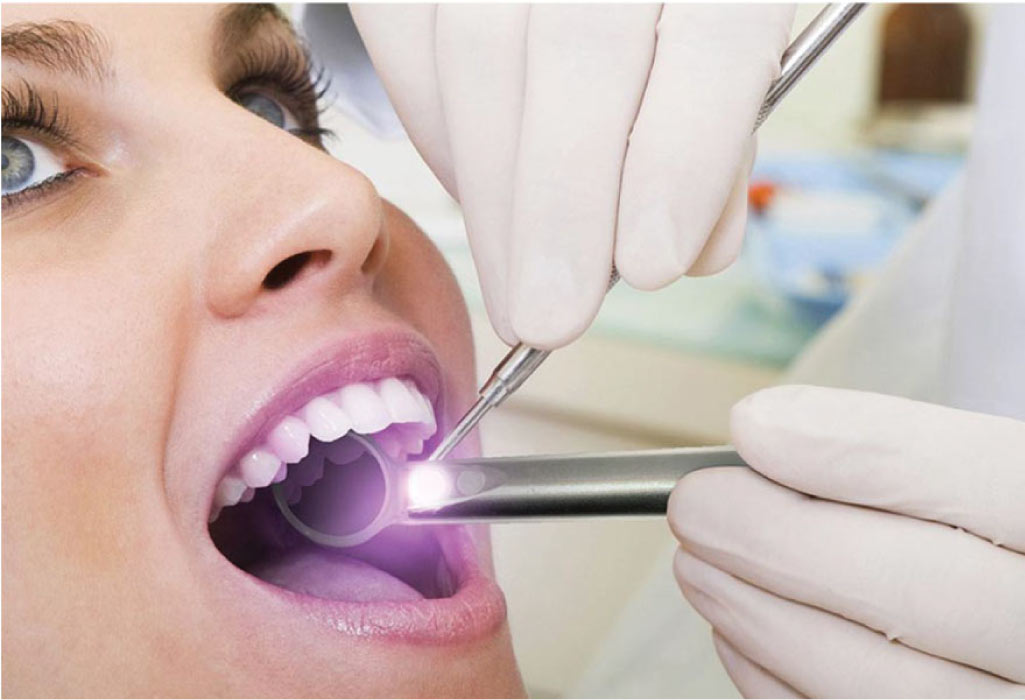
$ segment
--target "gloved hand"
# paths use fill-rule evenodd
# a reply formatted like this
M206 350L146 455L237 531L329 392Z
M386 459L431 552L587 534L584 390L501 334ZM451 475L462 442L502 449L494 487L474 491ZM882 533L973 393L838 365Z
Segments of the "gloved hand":
M684 477L670 498L669 521L682 546L675 561L676 576L686 598L712 625L720 658L742 694L755 696L956 697L1025 696L1025 423L881 395L853 391L793 386L764 390L745 399L733 408L731 430L736 446L755 471L737 468L703 470Z
M746 183L755 148L751 130L768 86L777 75L793 17L790 5L457 5L356 5L351 10L372 61L409 135L438 178L462 206L486 306L495 329L503 339L551 349L569 342L589 327L604 296L613 259L624 281L640 289L659 289L684 274L709 274L727 267L739 253L746 215Z

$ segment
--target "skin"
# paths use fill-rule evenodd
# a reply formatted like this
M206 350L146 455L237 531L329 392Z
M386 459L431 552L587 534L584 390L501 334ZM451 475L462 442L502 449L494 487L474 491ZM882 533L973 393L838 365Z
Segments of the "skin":
M344 335L411 327L427 339L441 360L448 414L467 404L474 390L471 337L462 298L440 255L414 224L380 198L364 175L226 99L216 80L210 45L218 7L192 6L4 6L3 23L72 19L90 24L108 39L115 78L103 89L5 58L3 83L25 79L60 96L61 109L81 133L81 148L67 156L88 173L50 196L4 212L2 272L3 356L3 695L113 696L522 695L506 625L469 644L454 647L382 642L351 636L278 635L232 611L199 555L207 527L198 505L210 496L181 476L185 465L219 451L261 394L296 363L300 350ZM277 263L303 251L315 253L299 274L281 289L268 290L260 284Z

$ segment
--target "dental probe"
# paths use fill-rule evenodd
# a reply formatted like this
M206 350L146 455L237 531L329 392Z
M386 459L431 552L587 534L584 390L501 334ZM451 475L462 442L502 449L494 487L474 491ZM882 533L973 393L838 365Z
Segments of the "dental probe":
M780 76L771 84L757 116L753 131L757 130L799 80L863 9L865 3L836 3L826 5L788 47L782 55ZM530 347L520 342L498 364L488 380L479 388L478 399L433 451L429 459L434 461L443 459L459 444L490 410L501 404L525 382L547 358L551 351ZM619 281L619 275L613 266L608 285L609 291Z
M413 463L408 466L405 523L431 523L595 516L665 515L670 492L681 478L695 470L719 466L748 466L731 446L721 446L591 454L503 457Z

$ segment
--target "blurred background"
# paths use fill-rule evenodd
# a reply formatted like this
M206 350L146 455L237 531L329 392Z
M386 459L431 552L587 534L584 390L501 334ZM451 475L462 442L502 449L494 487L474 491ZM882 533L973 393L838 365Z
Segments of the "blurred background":
M512 399L486 419L481 432L487 455L653 448L727 443L729 407L746 394L779 381L801 349L874 275L921 209L958 172L971 130L974 86L987 11L985 5L871 5L763 126L750 191L751 214L743 258L727 272L711 278L685 279L658 294L641 294L620 285L609 296L595 324L583 339L556 353ZM676 591L671 572L673 540L663 519L496 525L493 531L497 575L507 595L514 643L528 689L534 697L596 696L629 693L631 685L617 678L635 657L657 655L680 685L674 695L737 696L715 659L708 628ZM367 173L384 196L406 211L437 242L458 278L473 318L481 380L506 351L485 317L458 207L437 183L402 132L355 40L347 44L337 38L356 36L345 6L289 6L309 37L320 60L334 66L334 103L322 120L340 136L331 149L341 159ZM638 618L667 631L657 646L636 635ZM799 31L822 6L801 5L794 26Z

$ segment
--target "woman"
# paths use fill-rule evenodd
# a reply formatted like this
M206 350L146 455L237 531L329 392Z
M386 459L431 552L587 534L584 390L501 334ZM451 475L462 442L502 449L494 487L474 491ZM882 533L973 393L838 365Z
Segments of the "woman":
M416 440L443 432L472 395L471 338L461 297L440 256L414 224L380 198L364 176L324 153L317 121L317 90L290 26L269 6L175 6L6 6L3 21L3 451L3 693L11 695L507 695L523 693L511 650L502 596L493 582L486 530L447 529L391 534L377 550L345 555L273 540L240 513L268 503L267 491L310 446L329 442L339 412L372 423L382 408L392 416L365 431L398 430L400 451L423 449ZM432 407L418 421L395 419L395 391L408 403L426 396Z

